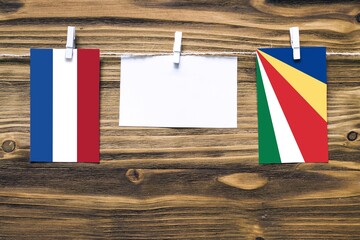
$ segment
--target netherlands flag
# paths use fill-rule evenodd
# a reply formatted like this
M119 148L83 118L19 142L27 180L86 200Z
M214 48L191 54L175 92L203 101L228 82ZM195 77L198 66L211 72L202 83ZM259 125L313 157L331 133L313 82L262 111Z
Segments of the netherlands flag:
M65 49L30 49L30 121L30 162L99 162L99 69L100 65L99 56L99 49L73 49L73 59L65 59Z

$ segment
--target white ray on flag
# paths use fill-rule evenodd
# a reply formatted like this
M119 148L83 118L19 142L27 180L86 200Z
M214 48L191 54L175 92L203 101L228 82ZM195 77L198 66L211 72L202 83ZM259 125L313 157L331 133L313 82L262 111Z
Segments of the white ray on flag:
M283 112L280 104L273 89L269 79L260 59L257 54L257 57L265 91L266 96L273 125L276 139L281 160L282 163L289 163L304 162L304 159L302 155L295 139L289 125L287 120Z

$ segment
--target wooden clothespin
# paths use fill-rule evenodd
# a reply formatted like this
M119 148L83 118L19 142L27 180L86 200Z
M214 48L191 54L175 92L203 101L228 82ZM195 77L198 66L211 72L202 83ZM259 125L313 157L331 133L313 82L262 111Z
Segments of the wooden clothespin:
M293 49L293 59L295 60L299 60L300 58L300 44L299 31L299 27L291 27L290 29L290 33L291 45Z
M182 39L182 32L177 32L179 31L175 32L174 46L173 49L173 61L175 64L179 64L180 62L181 49Z
M67 38L66 49L65 54L65 58L68 59L72 59L73 55L73 51L75 48L75 27L69 26L68 25Z

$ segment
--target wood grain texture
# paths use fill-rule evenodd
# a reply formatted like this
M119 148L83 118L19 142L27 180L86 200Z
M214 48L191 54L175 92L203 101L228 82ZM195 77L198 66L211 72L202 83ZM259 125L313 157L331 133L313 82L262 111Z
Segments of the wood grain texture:
M29 164L29 57L0 57L0 239L258 239L360 239L360 138L355 134L360 132L360 56L328 56L328 94L329 164L314 164L258 165L256 88L255 83L255 56L241 55L238 61L238 129L218 129L118 128L120 61L117 57L102 57L101 62L101 164ZM66 39L66 25L77 26L77 47L82 48L100 48L102 52L172 52L173 31L183 31L183 51L254 51L260 47L290 46L288 27L299 26L301 30L301 44L310 46L325 45L328 52L360 52L360 1L339 1L221 0L120 0L66 0L58 1L36 0L0 0L0 54L28 54L31 47L64 48Z

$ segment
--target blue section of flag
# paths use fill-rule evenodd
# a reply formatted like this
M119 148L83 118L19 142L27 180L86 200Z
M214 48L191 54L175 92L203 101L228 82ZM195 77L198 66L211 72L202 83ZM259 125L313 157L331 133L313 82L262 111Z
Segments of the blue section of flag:
M30 162L52 162L52 130L53 102L52 98L53 86L53 49L31 49L30 52Z
M285 63L313 77L324 83L327 83L326 70L326 47L301 47L300 52L301 60L293 60L293 52L292 48L260 48L260 50Z

